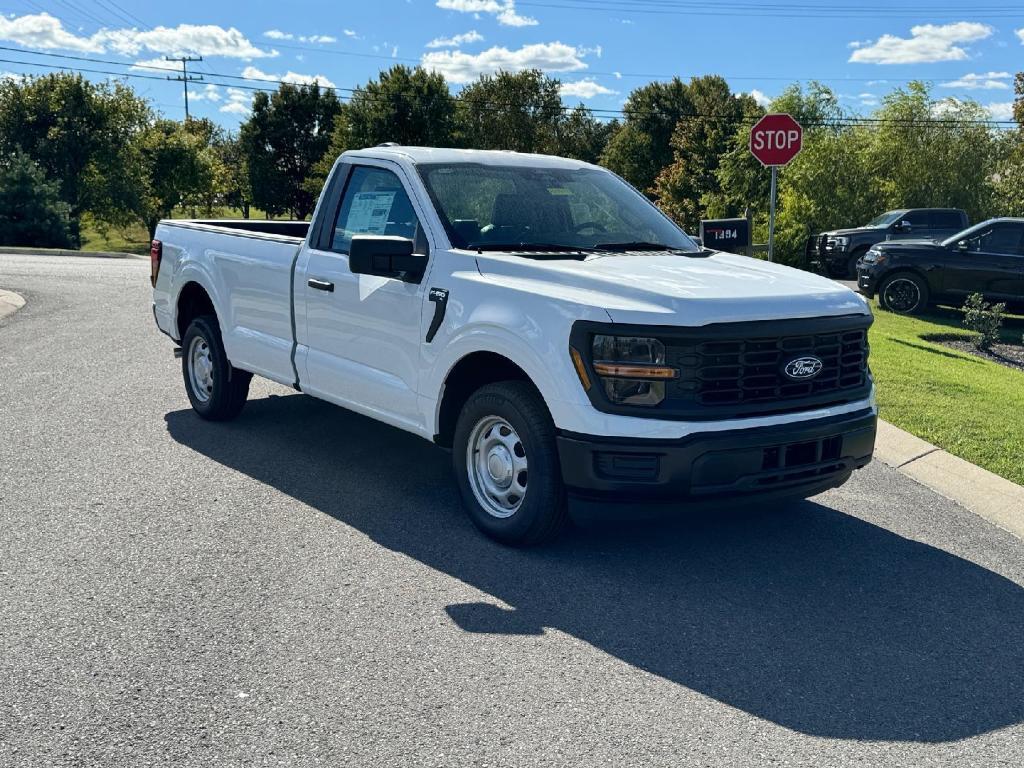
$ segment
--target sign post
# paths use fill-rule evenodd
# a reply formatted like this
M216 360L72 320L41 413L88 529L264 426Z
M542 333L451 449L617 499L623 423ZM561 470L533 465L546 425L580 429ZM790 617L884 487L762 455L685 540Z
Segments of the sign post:
M790 114L766 114L752 127L750 137L750 150L754 157L766 167L771 167L770 217L769 226L768 260L772 262L774 255L774 239L777 191L777 176L778 168L787 165L802 149L802 128Z

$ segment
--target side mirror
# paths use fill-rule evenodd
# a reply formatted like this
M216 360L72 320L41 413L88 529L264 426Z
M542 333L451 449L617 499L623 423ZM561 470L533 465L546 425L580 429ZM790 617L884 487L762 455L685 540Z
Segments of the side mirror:
M910 232L912 229L912 225L908 220L903 220L896 225L896 230L903 233Z
M958 242L957 247L959 251L965 253L969 251L970 246L969 241L965 239Z
M414 244L411 239L393 236L369 235L355 235L352 239L349 254L349 269L355 274L365 274L398 279L407 282L419 282L425 271L428 257L414 253Z

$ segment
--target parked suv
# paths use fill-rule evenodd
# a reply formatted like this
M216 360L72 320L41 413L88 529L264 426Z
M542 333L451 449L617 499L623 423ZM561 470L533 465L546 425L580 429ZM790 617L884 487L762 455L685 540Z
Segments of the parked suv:
M978 224L942 241L914 240L880 243L870 248L858 266L858 290L869 298L877 294L882 308L903 314L912 314L924 310L929 303L961 303L971 293L981 293L989 300L1006 302L1014 307L1024 306L1024 218L996 218Z
M833 277L857 278L856 264L872 245L888 240L929 238L941 240L965 229L970 224L966 211L950 208L895 209L882 214L861 227L841 229L823 233L811 238L808 245L812 263L816 263L828 274Z

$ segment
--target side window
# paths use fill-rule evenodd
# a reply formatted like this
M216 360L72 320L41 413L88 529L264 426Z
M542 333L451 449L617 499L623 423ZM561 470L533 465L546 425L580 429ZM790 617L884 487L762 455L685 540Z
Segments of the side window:
M958 212L954 211L933 211L930 215L932 229L947 230L951 230L955 231L963 228L962 224L962 220Z
M416 241L418 253L426 253L426 241L410 200L399 178L389 170L366 166L356 166L352 171L341 200L334 224L330 250L345 254L349 252L352 236L359 234L374 234L404 237Z
M916 211L909 211L905 214L896 222L904 221L908 221L914 229L921 229L929 227L929 216L927 211L918 210Z
M998 225L971 239L969 249L971 251L1007 255L1021 255L1022 238L1024 238L1024 227L1017 225Z

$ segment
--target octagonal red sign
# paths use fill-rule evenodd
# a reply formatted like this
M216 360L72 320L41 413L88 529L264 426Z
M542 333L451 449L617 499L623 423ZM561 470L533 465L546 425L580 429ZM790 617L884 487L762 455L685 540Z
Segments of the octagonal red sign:
M788 114L781 113L764 115L751 129L750 140L750 152L765 166L783 166L789 163L802 149L802 128L793 117Z

